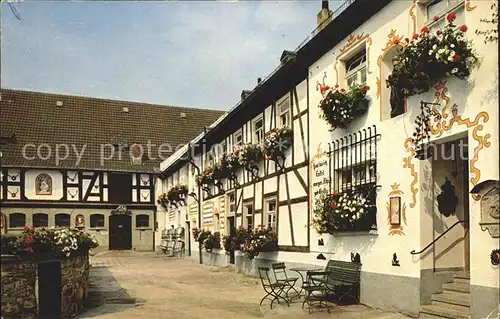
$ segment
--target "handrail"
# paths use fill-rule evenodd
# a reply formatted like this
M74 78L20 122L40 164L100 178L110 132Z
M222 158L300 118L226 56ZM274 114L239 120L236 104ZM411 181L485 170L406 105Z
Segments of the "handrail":
M463 223L466 221L458 221L455 223L443 233L435 239L423 249L421 251L417 252L414 250L411 251L410 254L415 255L420 254L426 250L431 246L438 240L447 233L458 224Z

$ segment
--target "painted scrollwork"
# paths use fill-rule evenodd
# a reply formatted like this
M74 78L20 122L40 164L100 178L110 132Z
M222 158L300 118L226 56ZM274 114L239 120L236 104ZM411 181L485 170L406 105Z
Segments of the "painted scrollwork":
M434 87L436 90L434 103L445 102L440 111L433 105L433 111L440 115L434 119L430 126L430 132L433 137L437 138L441 137L444 133L450 131L455 125L460 126L464 125L468 128L472 128L472 138L477 141L477 145L473 151L473 156L470 160L470 173L475 175L469 179L472 185L476 185L480 180L481 172L477 165L479 158L479 152L484 148L488 148L491 144L488 139L492 136L489 134L479 135L484 127L480 122L485 123L489 121L489 114L484 111L478 113L472 121L470 118L463 118L458 113L458 107L455 103L451 108L451 117L449 112L451 100L447 94L448 90L446 86L447 81L442 81ZM415 207L416 203L416 195L419 191L415 187L418 181L418 174L416 173L414 165L412 161L415 156L415 148L413 144L413 140L410 138L405 140L404 145L406 152L410 154L403 159L403 167L410 169L410 173L413 178L410 188L413 195L413 199L410 207ZM472 194L472 198L477 201L481 198L479 194Z
M467 11L469 11L469 12L474 10L477 6L472 6L471 4L471 0L466 0L465 5Z
M401 197L404 193L399 188L399 184L395 183L396 184L391 185L392 190L389 194L389 200L386 204L388 215L388 219L390 230L388 235L404 235L402 223L407 226L406 209L406 203L401 203Z

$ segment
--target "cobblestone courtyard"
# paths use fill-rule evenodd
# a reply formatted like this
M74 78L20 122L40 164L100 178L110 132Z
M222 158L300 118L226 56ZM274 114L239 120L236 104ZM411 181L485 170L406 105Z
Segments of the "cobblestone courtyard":
M201 265L191 261L170 258L152 253L144 253L124 251L110 252L105 251L92 258L91 277L91 302L93 306L78 318L97 318L101 319L122 318L368 318L385 318L389 319L410 318L399 314L383 312L362 306L349 306L334 308L331 314L316 311L310 316L306 310L302 310L300 302L296 301L289 307L280 306L269 309L270 302L265 301L263 306L259 306L260 299L265 295L258 279L236 273L231 268L218 268Z

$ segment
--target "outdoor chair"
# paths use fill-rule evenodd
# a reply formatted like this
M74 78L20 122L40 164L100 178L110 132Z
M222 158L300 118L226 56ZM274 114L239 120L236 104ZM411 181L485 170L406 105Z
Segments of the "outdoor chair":
M279 305L281 299L285 301L288 307L290 306L287 298L282 296L284 290L287 286L282 282L271 282L269 275L269 268L263 267L258 267L259 275L263 288L266 294L260 302L260 306L266 298L271 300L271 309L272 309L274 301L277 301Z
M275 263L271 265L277 282L285 284L285 289L284 291L288 299L291 300L291 298L289 295L290 290L294 290L296 294L294 297L298 297L299 295L299 291L295 288L295 284L299 278L297 277L288 277L286 270L286 268L285 263Z

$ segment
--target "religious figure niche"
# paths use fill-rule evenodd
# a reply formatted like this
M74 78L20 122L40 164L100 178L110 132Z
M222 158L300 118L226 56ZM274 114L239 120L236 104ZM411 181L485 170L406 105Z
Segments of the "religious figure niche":
M389 86L390 90L390 102L391 108L390 117L393 118L404 113L405 111L405 92L403 87L401 83L396 84ZM395 53L392 57L392 62L393 68L400 63L400 58Z
M83 228L85 227L85 223L84 216L81 214L80 214L76 216L75 223L75 227L78 228Z
M499 202L500 198L499 193L499 187L493 187L482 196L481 203L481 215L480 226L483 231L488 230L489 234L494 238L500 237L500 206Z
M448 217L455 213L458 202L458 198L455 194L455 186L449 181L447 177L445 177L445 183L441 186L442 192L437 196L438 206L440 213L446 217Z
M51 195L52 193L52 179L48 174L42 173L37 176L35 180L35 185L36 195Z

